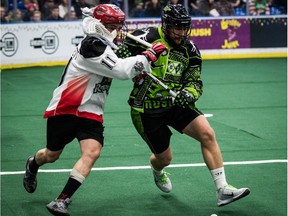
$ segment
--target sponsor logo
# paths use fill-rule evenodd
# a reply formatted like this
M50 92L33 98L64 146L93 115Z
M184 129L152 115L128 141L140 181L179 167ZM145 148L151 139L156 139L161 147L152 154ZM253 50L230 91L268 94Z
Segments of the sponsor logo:
M13 33L7 32L8 33L4 34L0 41L0 48L2 52L5 56L9 57L13 56L17 52L19 44L17 38Z
M36 49L42 49L43 52L47 54L52 54L56 52L59 46L59 39L58 37L54 32L50 31L45 31L42 36L38 38L34 38L34 39L30 41L30 46L34 47Z

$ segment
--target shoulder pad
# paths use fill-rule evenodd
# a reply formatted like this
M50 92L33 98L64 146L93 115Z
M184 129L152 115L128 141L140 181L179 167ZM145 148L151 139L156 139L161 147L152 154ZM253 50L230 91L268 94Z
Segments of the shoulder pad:
M80 50L80 54L85 58L97 57L103 54L107 46L107 45L102 42L99 38L91 36L88 36L82 40Z
M190 53L193 53L193 55L197 55L197 56L201 57L200 51L199 50L197 46L192 41L188 40L186 40L184 44L185 48L186 46L188 50Z

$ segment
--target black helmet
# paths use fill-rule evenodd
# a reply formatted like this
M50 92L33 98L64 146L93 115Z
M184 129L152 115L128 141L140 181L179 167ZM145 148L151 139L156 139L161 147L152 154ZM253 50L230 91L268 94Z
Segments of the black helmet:
M168 30L172 27L181 27L185 28L190 29L191 23L191 18L190 16L183 5L179 4L174 5L170 4L169 4L163 8L161 18L163 31L166 35Z

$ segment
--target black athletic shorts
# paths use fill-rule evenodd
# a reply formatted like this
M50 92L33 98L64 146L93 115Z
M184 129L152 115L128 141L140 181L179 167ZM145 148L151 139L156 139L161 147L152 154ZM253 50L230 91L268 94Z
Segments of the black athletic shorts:
M172 133L168 126L170 126L176 130L181 133L186 126L199 115L203 115L203 113L196 108L192 110L188 108L184 109L177 106L175 106L163 113L151 114L141 113L131 108L131 115L132 121L135 127L138 132L148 145L152 152L156 154L162 153L169 147L170 143L170 138Z
M104 135L103 137L104 128L101 122L90 119L79 117L72 115L56 115L58 116L49 117L47 121L47 146L46 146L49 150L56 151L63 149L65 145L71 142L76 138L80 141L86 139L94 139L101 143L103 147L104 141Z

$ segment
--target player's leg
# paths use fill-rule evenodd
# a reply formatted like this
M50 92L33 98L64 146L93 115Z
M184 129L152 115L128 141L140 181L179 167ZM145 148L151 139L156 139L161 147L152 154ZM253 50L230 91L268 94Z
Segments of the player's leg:
M82 152L81 156L74 166L67 181L67 182L62 191L56 199L52 201L46 206L49 211L53 214L69 215L67 208L71 202L71 198L73 194L77 191L84 181L88 176L94 164L99 157L101 150L103 146L103 131L104 129L102 124L98 122L89 119L79 118L78 121L78 128L76 136L80 144L81 152Z
M172 160L172 152L170 146L168 146L168 148L163 152L158 154L154 153L151 154L150 158L150 162L152 166L155 170L161 170L169 165L171 165L170 164Z
M237 189L227 183L224 169L223 164L222 155L218 144L215 135L214 131L207 120L203 115L200 115L192 121L183 129L183 133L184 133L200 142L203 157L206 164L209 169L215 184L217 191L217 205L222 206L230 203L246 196L250 193L250 189L246 188Z
M58 159L60 155L62 152L62 150L54 151L52 151L46 148L40 150L34 155L36 156L31 156L27 159L25 169L25 174L23 179L23 183L24 187L27 192L32 193L36 190L37 186L37 178L36 178L38 171L39 167L45 164L45 163L49 163L53 162Z
M195 139L200 142L201 146L201 148L204 160L209 170L217 169L218 168L223 167L223 162L221 152L215 137L214 131L204 116L205 115L200 115L193 120L183 129L183 133Z
M169 165L171 163L172 159L172 152L170 146L163 152L158 154L154 153L151 154L150 159L151 168L153 173L155 183L158 188L164 192L168 193L169 192L172 190L172 184L169 177L167 176L167 172L165 171L165 167Z
M80 141L80 143L82 154L80 158L76 163L73 168L66 184L62 191L57 198L49 203L46 207L52 214L56 214L69 215L67 208L72 201L71 200L72 195L77 191L84 181L88 176L95 162L99 158L102 144L97 141L93 139L86 139Z
M73 140L75 136L74 132L74 117L66 115L64 116L56 116L48 118L47 123L47 142L46 147L38 151L35 156L31 156L27 159L25 169L25 174L23 180L23 185L27 192L32 193L36 190L37 184L37 180L36 176L38 171L38 168L46 163L51 163L56 161L60 156L65 145Z
M132 109L131 114L132 121L136 129L146 143L149 147L152 153L150 157L150 163L152 170L155 183L158 188L164 192L170 192L172 189L172 185L170 180L166 173L164 168L170 164L172 159L172 154L169 143L170 142L171 132L167 126L162 124L164 116L159 115L159 116L144 115Z

